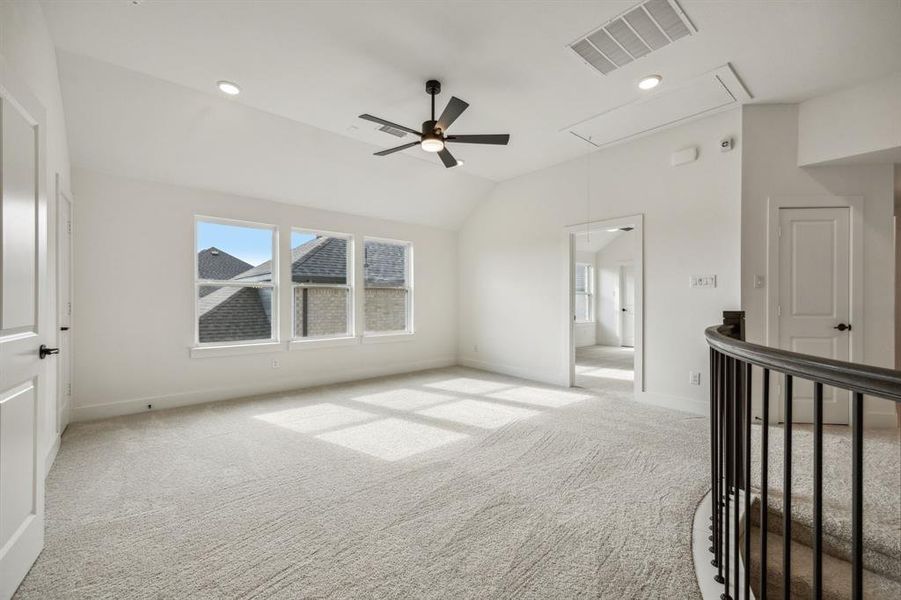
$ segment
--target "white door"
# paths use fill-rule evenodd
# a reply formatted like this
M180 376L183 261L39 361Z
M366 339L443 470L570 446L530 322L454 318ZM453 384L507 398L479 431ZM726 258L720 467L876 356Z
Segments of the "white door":
M43 308L43 281L46 264L46 229L39 226L46 209L41 190L41 149L43 112L33 98L13 97L8 89L4 71L0 68L0 199L0 348L0 598L7 599L12 595L43 547L43 458L39 442L40 422L44 418L39 401L45 379L44 361L39 359L38 350L46 334L41 329L38 316Z
M781 208L779 216L779 281L777 311L780 347L792 351L847 361L850 356L850 340L854 324L850 322L850 209L846 207L830 208ZM849 422L849 393L826 387L824 391L824 405L823 416L826 423L845 424ZM793 383L793 422L809 422L813 420L813 384L796 378Z
M72 279L71 275L72 255L72 202L61 190L58 194L57 230L58 314L59 331L58 338L59 353L58 358L58 386L56 428L56 434L61 435L69 422L71 394L72 390L72 355L71 351L72 321Z
M635 315L635 285L634 266L630 264L621 266L620 288L621 300L621 345L625 347L634 347Z

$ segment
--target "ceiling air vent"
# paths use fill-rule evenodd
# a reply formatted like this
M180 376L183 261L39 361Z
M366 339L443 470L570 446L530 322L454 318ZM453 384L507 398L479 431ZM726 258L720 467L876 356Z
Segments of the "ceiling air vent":
M588 64L604 75L635 60L672 43L697 31L675 0L648 0L608 22L596 30L570 44L569 47Z
M402 130L386 125L384 125L380 127L379 126L378 130L387 133L400 138L404 137L408 134Z

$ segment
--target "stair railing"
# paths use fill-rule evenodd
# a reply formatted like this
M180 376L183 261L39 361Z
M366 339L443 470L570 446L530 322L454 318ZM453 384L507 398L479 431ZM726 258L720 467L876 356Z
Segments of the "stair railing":
M754 368L762 369L760 514L759 599L765 600L767 595L767 514L770 388L770 372L784 374L783 398L784 432L782 589L785 600L790 598L791 586L792 494L792 406L793 380L797 378L813 382L813 597L819 600L823 595L822 534L823 508L823 387L828 386L851 391L852 542L851 546L852 572L851 591L853 600L863 599L863 423L865 395L901 402L901 371L817 357L759 345L744 341L744 311L725 311L723 324L708 328L705 333L710 350L711 479L712 563L717 569L716 582L724 585L722 600L750 599L751 513L751 495L752 377ZM739 578L741 527L740 507L743 492L743 548L747 563L744 578ZM730 583L730 559L734 561L733 579Z

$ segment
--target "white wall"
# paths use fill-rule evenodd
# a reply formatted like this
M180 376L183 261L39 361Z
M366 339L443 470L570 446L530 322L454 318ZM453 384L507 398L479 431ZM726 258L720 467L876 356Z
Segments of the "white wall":
M620 302L620 268L626 262L635 261L638 254L637 249L637 236L632 232L624 232L596 253L596 268L598 280L597 313L597 344L620 346L622 341Z
M56 176L59 175L60 185L63 191L69 191L70 171L65 119L60 91L55 50L39 3L22 0L0 1L0 55L6 64L27 87L43 106L46 112L46 147L45 180L41 182L48 204L48 214L41 233L48 242L47 272L41 275L47 301L43 308L42 317L46 332L42 342L52 346L56 345L57 331L55 253ZM46 452L50 455L45 466L49 469L58 439L56 432L56 396L57 384L56 361L47 361L47 369L41 401L42 427L41 436Z
M575 348L591 346L596 344L596 328L595 323L591 322L585 323L574 323L573 331L574 339ZM577 251L575 258L576 263L586 263L594 265L595 261L595 255L588 251ZM593 275L594 279L595 292L597 292L597 272L595 271Z
M807 100L799 105L798 122L797 164L802 166L841 160L864 162L878 162L889 163L901 160L901 72L865 84Z
M729 111L626 144L595 152L590 159L582 158L501 183L466 221L459 235L460 263L460 359L463 364L565 385L569 382L567 313L568 309L568 243L563 227L581 222L645 213L645 390L641 399L703 412L707 404L706 379L701 387L688 384L689 370L707 373L708 353L703 331L707 326L721 322L721 310L739 308L739 233L741 144L739 111ZM700 160L683 166L670 167L670 153L690 145L700 146ZM710 290L689 289L690 274L718 274L720 287ZM725 154L717 150L718 141L727 134L737 138L737 149ZM590 203L586 197L586 175L591 168Z
M76 297L79 335L75 338L75 420L145 410L148 403L157 408L354 379L383 374L450 365L456 363L457 267L456 234L442 229L380 220L213 192L111 176L75 168L73 189L79 199L75 257ZM403 341L222 357L189 358L194 333L193 232L195 214L278 224L283 243L291 226L407 240L414 243L415 335ZM280 304L282 333L289 331L290 303ZM279 359L280 368L272 369L272 359Z
M893 227L893 165L846 165L801 168L797 166L798 105L752 105L744 107L742 114L742 222L742 306L746 312L747 340L765 344L767 288L753 288L755 275L767 273L767 200L771 196L810 195L864 196L864 325L855 331L862 331L864 338L864 355L861 362L886 367L893 367L894 272ZM868 413L888 413L887 404L875 401L868 404Z

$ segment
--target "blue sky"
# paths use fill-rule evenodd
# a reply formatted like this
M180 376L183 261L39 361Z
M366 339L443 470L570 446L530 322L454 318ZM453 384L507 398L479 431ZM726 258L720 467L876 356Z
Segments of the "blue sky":
M271 259L272 237L272 231L267 229L229 225L199 221L197 225L197 252L214 246L254 266L258 265ZM313 239L315 235L304 233L292 232L292 248Z

